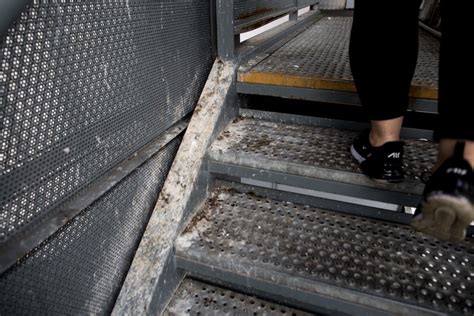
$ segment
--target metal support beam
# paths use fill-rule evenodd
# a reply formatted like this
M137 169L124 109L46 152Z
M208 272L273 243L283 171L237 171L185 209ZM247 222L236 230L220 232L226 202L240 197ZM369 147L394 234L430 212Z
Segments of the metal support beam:
M298 0L294 0L294 7L297 9L294 11L290 12L289 16L289 20L291 21L295 21L298 20L298 11L299 7L298 2L299 2Z
M218 56L222 59L226 60L230 60L234 58L235 52L235 48L234 23L234 14L233 16L234 0L216 0L216 10L217 34Z

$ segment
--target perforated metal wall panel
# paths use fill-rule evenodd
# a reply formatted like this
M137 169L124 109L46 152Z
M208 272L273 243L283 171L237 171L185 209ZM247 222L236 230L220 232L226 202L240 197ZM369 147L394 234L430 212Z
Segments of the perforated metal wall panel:
M92 205L81 213L0 277L0 315L65 314L104 314L110 312L132 259L134 253L155 203L178 147L180 139L176 139Z
M296 6L296 0L234 0L234 18L237 22L235 23L238 24L239 20L243 20L248 19L253 17L267 14L285 9Z
M116 165L129 157L191 111L195 105L206 79L214 57L211 38L210 1L197 0L63 1L38 1L31 2L0 42L0 245L8 243L13 236L34 231L37 222L47 220L48 213Z

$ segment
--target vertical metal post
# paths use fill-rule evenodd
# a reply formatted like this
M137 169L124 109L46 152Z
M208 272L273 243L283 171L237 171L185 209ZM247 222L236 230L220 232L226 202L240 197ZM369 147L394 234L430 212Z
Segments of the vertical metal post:
M290 12L289 17L290 21L293 21L298 20L299 1L301 0L294 0L294 6L296 10L297 11Z
M315 3L310 5L310 9L311 11L318 10L319 1L315 1Z
M233 12L234 6L234 0L216 0L217 39L218 51L218 56L223 59L233 59L235 52L235 42L236 38L234 35L234 16Z

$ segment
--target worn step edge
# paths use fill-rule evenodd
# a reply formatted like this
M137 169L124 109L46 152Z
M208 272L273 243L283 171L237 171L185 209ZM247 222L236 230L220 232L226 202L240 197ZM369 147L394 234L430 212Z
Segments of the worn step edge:
M331 193L341 194L402 205L411 206L416 206L421 200L421 195L423 191L423 186L416 182L408 180L399 184L387 184L375 182L362 174L311 166L288 162L282 163L277 160L268 159L255 156L250 153L241 153L229 150L225 152L218 149L211 149L208 154L209 162L209 170L217 174L227 174L233 176L238 176L245 168L248 172L243 173L239 176L247 177L257 180L274 182L282 184L286 184ZM342 191L341 186L346 186L349 188ZM380 192L384 194L375 193Z
M254 315L254 312L259 314L268 315L280 315L285 314L297 316L313 315L303 311L279 304L264 300L254 296L231 290L215 285L199 281L195 279L185 278L180 285L172 299L163 314L164 316L173 315L185 315L189 314L196 315L202 314L207 315Z
M370 295L360 292L318 282L310 281L306 279L254 266L232 262L220 257L210 257L192 248L189 239L181 236L176 242L176 263L178 268L185 270L188 274L200 279L218 283L268 299L315 312L331 311L331 314L339 313L351 315L391 315L395 314L402 315L445 315L442 313L430 310L424 308Z
M205 219L206 215L197 216L175 242L175 254L177 267L198 278L231 287L237 290L243 290L261 297L269 299L307 310L318 311L326 310L347 314L363 314L380 315L395 314L440 315L444 313L397 300L366 293L353 289L306 278L286 272L274 270L251 262L246 259L237 260L225 252L218 252L212 255L207 252L200 250L199 242L206 230L214 225L214 221ZM239 193L247 190L239 190L248 186L230 184L228 186L223 182L218 181L219 185L214 192L218 193L222 185L223 190L235 188ZM254 195L252 187L248 187L250 196ZM212 193L207 201L214 201ZM200 208L198 212L199 214L204 210ZM275 199L275 197L268 196L267 198ZM262 194L263 199L268 195ZM199 222L199 228L195 225Z

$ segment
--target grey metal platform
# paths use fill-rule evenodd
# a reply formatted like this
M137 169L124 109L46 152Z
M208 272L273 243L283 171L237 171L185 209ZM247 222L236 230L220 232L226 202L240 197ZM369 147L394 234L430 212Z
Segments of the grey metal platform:
M424 171L430 169L436 158L436 147L433 142L413 139L406 140L405 170L408 178L402 183L396 184L378 183L367 178L359 170L357 163L353 161L349 150L350 144L359 131L353 129L355 125L345 122L329 121L320 120L313 125L307 125L292 123L278 123L263 119L241 118L228 126L209 151L209 168L211 172L249 179L293 186L308 189L401 205L416 206L419 202L424 185L421 183L420 176Z
M474 311L474 245L468 242L456 245L436 240L413 231L407 226L372 220L330 211L314 206L303 205L264 197L254 188L244 188L240 192L225 182L213 190L206 202L176 242L177 265L196 277L221 283L288 304L296 304L315 311L330 310L332 314L408 315L459 314L472 315Z
M240 93L267 95L327 102L334 101L350 104L359 104L356 94L349 63L349 42L352 17L344 16L325 16L296 37L278 49L269 53L257 63L253 60L248 64L243 65L239 73L239 82L237 88ZM414 101L416 110L430 112L436 112L438 72L439 40L420 29L420 45L418 62L410 93ZM329 91L333 94L328 96Z
M314 315L299 310L277 304L251 296L198 281L186 277L183 281L163 314L164 316L179 315L262 315L284 315L300 316Z

